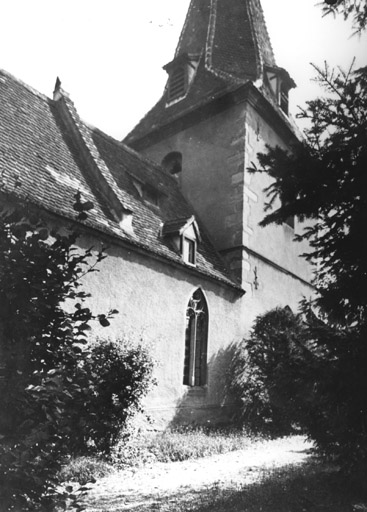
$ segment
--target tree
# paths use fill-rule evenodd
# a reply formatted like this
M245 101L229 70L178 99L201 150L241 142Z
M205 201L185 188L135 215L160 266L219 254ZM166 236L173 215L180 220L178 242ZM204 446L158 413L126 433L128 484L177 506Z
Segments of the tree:
M313 405L303 425L322 453L332 457L350 471L362 468L367 470L367 296L367 241L365 235L367 220L367 68L347 72L330 70L326 64L324 69L316 69L319 81L328 94L324 97L308 102L306 109L300 113L300 117L309 119L311 126L305 133L305 141L287 152L278 147L268 149L268 153L258 155L260 167L253 166L252 171L267 173L273 181L266 191L269 199L262 224L281 223L292 215L309 222L306 228L295 236L297 240L309 240L310 251L304 256L318 269L315 283L318 293L314 303L317 307L319 318L304 303L303 310L309 321L308 332L309 340L317 347L319 371L314 377Z
M367 131L367 68L345 73L340 70L336 73L325 65L325 69L317 69L319 83L328 91L328 96L308 102L308 108L299 115L311 121L311 127L306 133L306 141L296 147L289 153L279 148L268 148L268 153L259 155L260 168L254 166L252 170L266 173L274 180L266 190L268 197L267 214L261 224L266 225L272 222L281 223L291 215L296 215L300 219L313 221L304 232L297 234L296 240L309 240L311 250L306 257L318 267L317 285L320 295L317 304L336 321L348 325L366 318L367 306L367 241L364 235L367 218L367 148L365 143Z
M335 15L340 12L342 13L345 19L352 18L353 20L354 27L357 33L359 33L365 29L367 24L367 4L366 0L324 0L323 5L323 10L324 16L331 13Z
M56 229L50 229L47 222L27 208L2 208L0 218L0 318L2 359L4 363L4 377L0 383L0 409L2 415L0 429L0 500L3 511L42 510L49 511L53 509L57 495L57 474L65 455L75 448L73 434L74 429L82 417L80 413L88 396L88 386L93 384L84 368L84 361L86 354L87 334L92 320L99 320L102 325L108 325L109 318L117 312L113 310L107 314L95 315L84 304L88 294L82 288L81 277L94 270L96 265L105 257L103 249L93 257L92 249L81 251L76 249L75 244L78 236L75 229L63 234ZM93 206L89 203L83 203L77 193L75 208L83 216ZM68 495L67 491L61 497L61 501Z

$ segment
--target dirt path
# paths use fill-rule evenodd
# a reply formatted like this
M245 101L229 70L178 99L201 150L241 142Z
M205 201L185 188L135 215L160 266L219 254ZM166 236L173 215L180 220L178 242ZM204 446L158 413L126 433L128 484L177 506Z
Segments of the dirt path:
M182 497L192 493L197 496L213 487L223 490L241 486L259 481L264 473L285 466L302 464L309 456L308 450L311 446L302 436L258 443L248 449L202 459L170 463L156 463L140 469L120 471L98 481L89 492L86 501L88 512L108 512L158 510L167 510L164 506L159 504L178 501Z

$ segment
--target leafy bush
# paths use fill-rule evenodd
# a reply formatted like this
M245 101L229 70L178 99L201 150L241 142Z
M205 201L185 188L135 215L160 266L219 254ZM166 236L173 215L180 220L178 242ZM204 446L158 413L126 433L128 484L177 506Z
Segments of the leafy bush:
M299 315L294 315L289 308L276 308L263 315L257 316L250 337L239 345L234 355L229 373L230 381L229 386L230 390L239 403L238 419L253 431L258 432L277 434L287 434L293 431L294 425L301 420L303 405L310 392L306 383L306 374L309 369L308 362L312 358L305 342L305 325Z
M89 295L81 288L80 277L91 271L105 256L102 250L93 257L92 250L80 251L75 248L77 234L73 229L65 234L49 229L47 222L34 215L30 210L20 208L14 209L3 209L0 213L0 320L1 352L4 376L0 383L0 502L4 511L43 510L48 512L53 509L57 496L58 472L63 459L73 447L75 429L81 420L80 411L89 392L85 385L88 381L88 375L83 364L88 331L92 320L98 319L102 325L108 325L108 319L115 311L107 315L94 315L83 303ZM83 203L77 193L75 207L76 211L84 214L91 207L89 203ZM65 308L66 303L75 305L74 310ZM65 503L67 495L63 494L60 499Z
M253 431L274 434L288 434L297 425L314 441L319 453L334 461L347 473L361 473L367 471L367 333L362 324L347 328L333 325L320 319L312 312L307 304L303 304L302 315L295 315L287 308L277 308L257 318L250 337L239 345L234 355L229 374L231 391L238 401L238 420Z
M366 476L367 470L367 345L367 329L363 323L350 327L338 327L316 318L313 314L309 314L307 321L307 337L313 341L315 357L312 367L312 371L307 376L313 386L313 395L311 400L304 404L303 421L309 436L314 440L320 452L338 463L345 473Z
M131 346L130 342L124 338L116 341L108 341L98 340L93 344L89 353L83 364L82 376L86 381L84 386L85 392L85 407L80 409L80 420L73 434L80 451L88 451L88 443L92 442L97 451L108 454L118 438L123 427L132 416L141 411L141 401L148 391L152 383L153 362L146 348L140 345Z
M68 461L68 463L63 466L59 472L59 480L66 482L77 482L82 485L84 485L97 479L111 474L114 470L112 465L99 457L83 456L78 457L74 457Z

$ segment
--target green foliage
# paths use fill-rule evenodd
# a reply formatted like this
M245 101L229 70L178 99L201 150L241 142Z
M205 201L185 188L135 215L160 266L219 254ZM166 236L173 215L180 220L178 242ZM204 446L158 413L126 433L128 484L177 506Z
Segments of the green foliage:
M87 451L92 443L97 451L108 454L116 442L122 429L137 412L142 412L141 405L141 400L147 393L150 387L154 382L152 378L153 362L146 348L139 345L132 345L126 338L115 341L106 341L100 340L94 343L83 363L82 372L83 386L85 393L83 398L85 405L79 409L79 421L73 433L77 446L77 451Z
M84 485L106 476L110 474L114 471L113 466L99 457L86 456L72 457L61 469L58 476L61 481L68 482L77 482L80 484Z
M230 381L229 386L231 392L240 405L238 410L239 420L253 431L277 435L283 435L292 432L295 424L299 422L302 417L303 404L308 398L310 392L306 383L306 373L309 369L308 363L312 356L307 346L305 336L305 326L300 316L293 314L291 310L287 308L277 308L257 317L250 337L239 344L233 358L229 372Z
M344 328L333 326L316 318L312 313L308 313L306 335L313 344L314 348L314 357L304 376L312 387L312 399L303 404L302 415L302 421L309 436L315 441L320 453L338 463L345 473L358 475L367 474L367 379L366 375L367 359L367 333L365 325L358 325L354 327Z
M344 19L352 18L354 28L358 34L366 28L367 22L367 4L366 0L324 0L323 9L324 15L341 13L344 17Z
M297 215L299 220L312 220L306 231L298 234L297 240L307 239L310 244L310 252L306 257L318 266L317 286L320 292L318 305L337 321L351 323L366 315L367 301L367 242L361 235L365 229L367 218L367 147L365 143L367 132L367 68L346 74L340 71L337 75L326 66L324 70L318 70L320 82L329 93L327 97L308 102L308 109L300 115L311 120L311 127L307 133L307 142L299 146L290 154L279 148L268 148L268 153L259 155L261 169L254 169L269 174L274 180L267 190L269 201L267 214L262 222L263 226L272 222L281 223L291 215ZM276 198L282 199L282 204L276 209Z
M25 209L2 210L0 218L0 323L1 347L4 377L0 384L1 435L0 442L0 501L4 511L40 510L51 511L57 498L58 470L65 455L74 448L73 436L75 427L80 422L80 406L84 403L86 392L84 384L88 377L83 365L87 335L92 320L98 320L105 325L109 323L108 318L117 312L111 312L107 315L95 315L83 304L88 295L81 287L80 278L92 270L105 256L102 250L93 260L92 249L83 252L75 249L76 232L64 234L54 230L49 230L46 223ZM83 213L91 207L82 203L78 193L76 199L76 209ZM59 503L71 502L67 490L59 495Z
M255 441L254 437L241 429L221 429L213 427L182 427L174 429L169 429L163 432L135 432L114 449L114 463L119 466L128 466L156 462L172 462L200 458L247 448L251 444Z
M195 427L187 427L174 430L169 430L152 440L149 446L150 450L155 456L156 460L160 462L179 461L211 456L243 449L254 443L254 438L242 430Z
M308 305L303 304L303 315L295 315L287 308L278 308L258 317L255 322L250 338L239 345L235 353L230 370L230 389L240 405L238 419L253 431L275 435L291 433L295 424L313 440L319 452L336 463L347 473L362 473L367 470L367 447L366 442L367 420L367 382L365 369L367 364L366 332L361 332L359 327L347 329L331 326L317 318Z
M315 303L324 321L317 320L313 315L308 315L308 336L315 346L318 356L316 367L309 369L314 380L313 405L305 422L307 430L323 453L336 459L349 471L367 468L367 394L366 350L367 318L367 242L364 234L367 223L367 68L345 73L340 70L336 73L325 66L324 70L318 69L318 80L327 92L327 96L308 102L308 108L299 115L310 120L311 126L306 135L306 142L294 148L291 154L279 148L268 148L268 154L259 154L260 170L254 166L253 171L267 173L273 180L267 191L269 198L267 214L261 224L280 223L291 215L311 222L304 231L297 234L296 239L309 241L310 250L306 258L317 267L316 285L318 293Z

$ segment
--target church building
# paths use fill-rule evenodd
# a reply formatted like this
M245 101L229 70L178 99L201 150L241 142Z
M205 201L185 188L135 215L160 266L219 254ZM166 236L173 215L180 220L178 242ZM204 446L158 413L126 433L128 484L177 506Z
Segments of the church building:
M256 316L278 306L289 306L295 311L301 298L312 296L312 270L300 256L307 247L292 240L302 227L297 218L291 218L282 225L260 227L266 201L264 189L269 185L269 177L248 172L267 145L289 149L299 141L299 134L288 112L288 96L295 84L287 71L276 64L261 5L259 0L192 0L173 59L164 65L167 75L167 83L161 98L121 143L81 120L73 103L57 80L52 100L39 93L4 71L0 71L0 198L3 205L24 204L43 212L50 223L65 227L76 221L72 205L77 191L95 206L82 226L81 248L107 246L108 257L100 263L99 272L86 276L85 287L92 295L90 300L93 311L120 310L107 330L95 329L93 335L147 343L155 361L157 385L148 396L145 409L159 428L174 422L224 421L230 417L233 404L225 392L226 373L234 344L247 335Z

